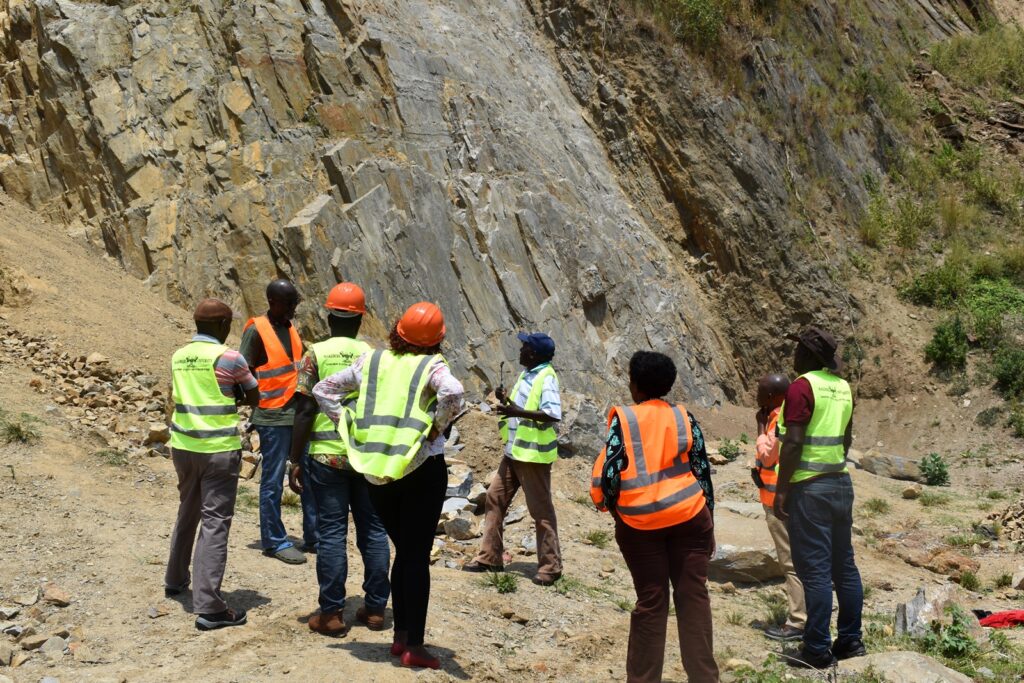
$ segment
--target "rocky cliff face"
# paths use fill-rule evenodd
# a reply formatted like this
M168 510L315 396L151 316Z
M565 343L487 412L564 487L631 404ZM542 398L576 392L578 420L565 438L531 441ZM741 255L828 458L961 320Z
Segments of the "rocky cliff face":
M437 300L449 319L451 358L476 390L496 384L498 359L515 357L514 329L542 329L557 338L563 381L590 423L610 396L621 397L623 364L637 347L668 350L681 366L682 397L706 405L734 396L783 349L773 332L814 319L844 326L860 315L829 269L845 253L849 220L865 203L864 174L881 171L896 140L879 108L865 102L861 126L831 136L802 105L822 83L812 64L770 39L757 41L741 56L738 88L756 94L756 103L729 94L708 61L661 44L610 3L593 0L460 0L454 1L214 0L87 3L67 0L1 0L0 185L11 195L66 222L176 302L218 294L249 313L262 311L265 281L280 274L296 280L306 299L299 312L308 335L324 330L317 304L336 281L350 278L366 287L378 335L412 300ZM875 37L852 31L841 2L800 2L811 41L847 46L850 67L870 66L876 37L901 51L967 28L960 2L867 0ZM809 180L777 128L809 131L807 145L819 174L830 178L819 204L802 210ZM780 113L772 123L751 115L757 102Z

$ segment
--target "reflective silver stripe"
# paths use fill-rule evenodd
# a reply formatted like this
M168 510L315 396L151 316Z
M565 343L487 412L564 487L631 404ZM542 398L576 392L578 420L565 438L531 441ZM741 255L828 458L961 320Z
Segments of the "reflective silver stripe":
M237 414L237 406L231 405L195 406L175 403L174 410L178 413L185 413L197 415L232 415Z
M408 393L404 418L409 419L417 397L419 384L424 373L431 362L436 356L433 355L429 356L425 356L418 366L414 374L410 384L409 393Z
M390 415L371 415L358 421L358 425L360 429L367 429L373 426L391 427L398 428L412 428L418 431L425 431L430 425L426 422L417 418L408 417L408 418Z
M669 508L677 504L686 500L697 493L703 493L699 483L695 482L684 489L668 496L660 500L647 504L632 506L624 506L620 504L617 508L618 512L623 515L643 515L656 513Z
M620 481L620 490L630 490L640 488L683 475L691 472L691 468L688 462L683 463L677 462L668 468L654 473L648 474L631 479Z
M803 445L808 446L834 446L843 445L844 441L844 436L831 437L811 436L806 436L803 441Z
M312 441L331 441L340 440L341 438L338 432L332 431L317 431L312 433L310 439Z
M645 476L647 472L645 457L643 450L639 426L635 413L629 406L623 406L621 409L625 416L630 433L630 437L632 446L632 453L635 463L638 475Z
M677 435L677 456L681 462L682 453L687 453L691 448L689 432L683 416L678 406L673 405L672 408L676 423Z
M291 362L286 365L281 366L268 370L257 370L255 374L257 379L267 379L288 374L295 371L298 367L299 363L295 362Z
M358 446L357 452L363 455L374 455L397 456L406 455L415 445L392 444L377 442L368 442Z
M376 390L380 360L384 352L383 350L375 350L371 356L368 370L367 397L364 409L365 415L373 415L375 410L376 396ZM362 423L357 420L357 425Z
M430 424L417 418L412 418L411 414L418 394L418 387L424 373L436 355L426 356L420 361L412 378L403 416L383 415L374 415L380 359L383 351L378 350L372 355L371 360L367 390L368 395L363 418L356 418L356 427L361 430L366 430L373 426L380 426L398 428L410 428L419 431L425 431L429 428Z
M542 453L548 453L557 450L558 447L557 440L549 444L542 445L532 442L524 441L517 438L514 442L513 446L516 447L536 451Z
M798 466L798 469L807 471L827 473L828 472L841 472L846 469L846 465L845 461L840 463L825 463L801 460Z
M263 391L260 392L260 399L266 399L275 398L281 396L285 394L288 388L281 388L265 392Z
M200 439L224 437L229 436L236 436L238 433L236 426L216 429L200 430L189 430L181 427L172 421L170 427L170 431L194 438Z

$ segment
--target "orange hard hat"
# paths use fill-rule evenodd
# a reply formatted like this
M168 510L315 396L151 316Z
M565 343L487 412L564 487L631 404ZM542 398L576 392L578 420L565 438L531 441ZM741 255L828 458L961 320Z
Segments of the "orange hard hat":
M397 333L402 339L411 344L422 347L431 347L440 343L444 337L446 332L443 314L438 306L429 302L419 302L409 307L397 324Z
M365 296L363 291L358 285L348 282L344 282L338 284L332 288L328 295L326 302L326 308L333 310L361 314L366 314Z

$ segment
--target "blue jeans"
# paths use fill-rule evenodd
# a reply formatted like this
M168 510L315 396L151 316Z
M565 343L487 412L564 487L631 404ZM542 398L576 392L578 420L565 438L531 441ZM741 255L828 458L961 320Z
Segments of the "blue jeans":
M831 643L830 629L833 586L838 598L837 643L847 644L862 637L863 589L852 546L852 514L854 495L851 479L848 475L835 476L820 476L791 487L786 503L787 521L794 566L798 577L803 584L807 613L807 620L803 637L805 650L816 655L825 655L829 651Z
M259 513L261 544L266 552L277 552L293 545L289 539L281 517L281 504L286 466L289 459L293 427L289 426L277 426L255 425L256 430L259 436L261 453L263 457L259 496ZM309 547L317 547L317 515L315 501L309 491L304 491L301 497L303 517L303 541Z
M316 566L319 589L319 604L322 612L341 611L345 606L347 571L347 544L348 516L351 509L356 531L356 543L364 564L364 603L369 609L384 610L391 592L388 576L390 553L387 534L370 501L367 481L357 473L327 466L309 458L305 467L304 488L312 492L317 504L320 542Z

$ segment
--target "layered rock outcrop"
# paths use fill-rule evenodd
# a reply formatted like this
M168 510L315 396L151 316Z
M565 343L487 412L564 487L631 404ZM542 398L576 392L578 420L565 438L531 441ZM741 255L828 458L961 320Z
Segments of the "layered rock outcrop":
M171 299L183 303L218 294L249 313L262 311L264 284L279 274L296 280L305 297L299 316L308 336L324 331L317 302L342 277L365 285L373 315L368 331L380 335L409 302L437 300L448 315L451 358L475 390L496 385L498 359L515 357L514 329L545 329L559 341L563 382L585 424L596 422L604 402L624 396L623 365L636 348L665 349L681 364L680 396L705 406L736 395L782 348L773 331L814 319L846 324L860 314L829 273L851 233L833 230L864 203L863 173L881 170L893 135L876 106L839 143L812 126L821 172L835 179L823 208L814 216L793 209L804 179L794 174L784 139L752 123L747 106L715 84L703 62L664 46L625 58L643 35L618 36L599 38L596 7L586 0L419 1L273 0L112 1L4 0L0 4L0 184L9 194L66 222ZM806 114L795 105L813 84L812 72L770 40L754 46L742 63L747 86L782 113L780 127ZM920 0L907 22L926 41L967 27L935 6L960 3ZM818 0L805 4L824 41L845 30L837 4ZM893 21L895 8L876 0L883 21Z

